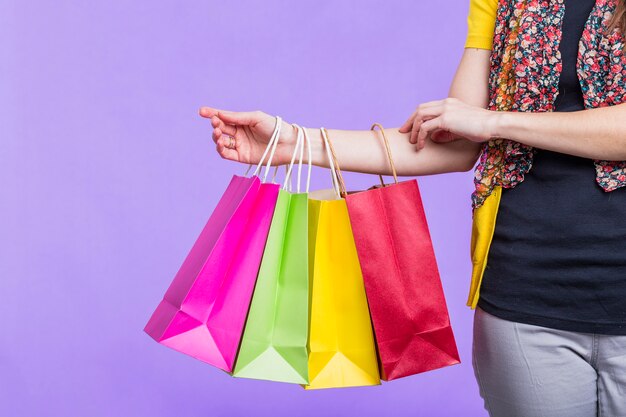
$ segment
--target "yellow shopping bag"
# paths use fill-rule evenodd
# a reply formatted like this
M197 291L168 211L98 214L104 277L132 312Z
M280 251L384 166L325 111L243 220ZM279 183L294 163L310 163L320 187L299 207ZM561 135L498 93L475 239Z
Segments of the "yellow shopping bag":
M309 363L309 385L302 385L307 389L376 385L380 384L377 356L373 332L364 285L345 200L339 196L334 169L332 165L335 190L329 195L323 196L318 192L311 192L309 202L309 268L310 290Z

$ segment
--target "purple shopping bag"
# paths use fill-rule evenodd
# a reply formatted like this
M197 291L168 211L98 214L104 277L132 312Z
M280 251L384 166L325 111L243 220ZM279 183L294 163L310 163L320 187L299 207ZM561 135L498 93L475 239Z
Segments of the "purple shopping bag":
M264 153L252 177L235 175L172 282L144 329L153 339L162 344L231 373L239 344L279 191L279 184L265 182L280 133L281 118L277 116L275 129ZM269 150L269 155L262 182L258 175Z

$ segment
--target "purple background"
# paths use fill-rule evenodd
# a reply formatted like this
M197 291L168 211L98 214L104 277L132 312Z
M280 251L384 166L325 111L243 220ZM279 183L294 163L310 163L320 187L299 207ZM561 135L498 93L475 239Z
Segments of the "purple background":
M402 124L418 103L444 97L463 49L468 1L233 1L46 1L2 0L0 7L0 302L0 416L288 416L386 415L403 416L485 416L471 365L471 329L474 312L465 306L471 268L469 255L471 172L419 177L462 364L372 387L306 392L296 385L232 378L219 370L155 343L142 330L234 172L243 173L244 166L221 160L214 151L210 123L196 115L200 104L235 110L263 110L304 126L367 130L374 120L392 128ZM376 176L348 174L346 180L354 189L375 183ZM316 168L313 188L329 188L328 174Z

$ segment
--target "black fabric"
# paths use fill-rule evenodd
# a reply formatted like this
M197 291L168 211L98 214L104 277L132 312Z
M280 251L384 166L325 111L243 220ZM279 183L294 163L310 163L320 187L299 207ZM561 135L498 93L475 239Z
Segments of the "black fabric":
M593 160L538 148L532 167L522 183L511 189L503 188L494 234L480 291L478 306L491 314L505 319L559 329L589 333L626 335L626 187L606 193L595 181L595 169ZM565 0L565 11L560 49L563 63L555 111L574 111L585 109L576 70L578 43L595 0Z

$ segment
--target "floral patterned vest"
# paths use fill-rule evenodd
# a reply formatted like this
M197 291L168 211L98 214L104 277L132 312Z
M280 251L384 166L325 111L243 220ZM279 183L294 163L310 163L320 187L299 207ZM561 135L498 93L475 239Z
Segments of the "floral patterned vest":
M499 0L491 59L491 69L489 79L489 110L544 112L553 110L562 66L559 48L564 10L564 0ZM597 0L585 25L579 45L577 71L582 90L585 108L592 108L619 104L626 100L626 60L623 39L618 29L608 34L607 27L618 0ZM508 139L497 138L483 143L481 156L474 172L475 189L471 196L473 213L480 206L496 186L503 188L513 188L524 180L524 176L531 168L536 149ZM594 160L597 184L608 192L626 185L626 161Z

